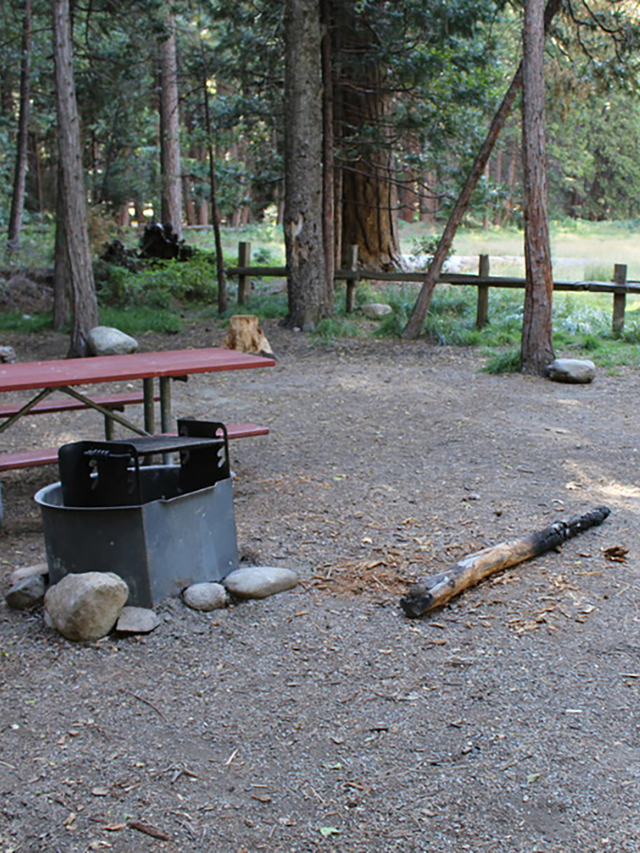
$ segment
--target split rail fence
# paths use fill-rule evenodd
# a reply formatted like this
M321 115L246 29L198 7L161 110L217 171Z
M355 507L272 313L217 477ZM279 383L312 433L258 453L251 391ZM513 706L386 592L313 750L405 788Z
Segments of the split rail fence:
M627 264L614 264L612 281L573 281L553 280L554 291L572 292L607 293L613 294L612 319L612 332L619 334L624 328L627 295L640 295L640 282L627 281ZM477 274L466 274L442 272L437 283L477 287L477 303L476 328L483 328L489 321L489 289L494 288L525 289L525 278L490 275L489 255L480 254ZM423 284L426 274L421 272L406 272L400 271L386 272L357 269L357 246L350 246L348 252L348 267L335 271L335 281L344 281L346 285L346 312L354 311L355 291L359 281L373 281ZM287 267L251 266L251 243L241 241L238 248L238 266L226 270L229 277L238 277L238 305L245 305L251 277L287 277Z

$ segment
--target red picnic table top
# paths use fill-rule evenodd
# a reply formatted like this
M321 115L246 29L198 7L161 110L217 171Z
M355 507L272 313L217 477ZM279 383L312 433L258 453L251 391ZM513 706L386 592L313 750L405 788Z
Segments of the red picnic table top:
M121 355L0 364L0 392L5 392L29 389L39 389L127 380L175 376L273 366L276 362L273 358L243 353L221 348L213 347L189 350L177 350Z

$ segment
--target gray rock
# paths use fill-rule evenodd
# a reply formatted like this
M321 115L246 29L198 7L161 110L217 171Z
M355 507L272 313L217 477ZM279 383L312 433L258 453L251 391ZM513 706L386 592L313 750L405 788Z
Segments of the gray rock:
M17 581L8 591L5 595L5 600L9 607L19 610L29 610L39 606L43 603L46 589L45 577L41 574L33 574Z
M116 624L116 631L123 633L134 634L142 634L149 633L156 629L160 623L160 618L152 609L129 606L124 606Z
M69 640L79 641L99 639L109 633L116 623L128 597L129 591L126 583L116 573L88 572L87 573L66 575L61 581L49 588L45 596L45 615L47 624L53 627Z
M12 585L16 584L23 579L35 575L39 575L45 578L45 582L48 577L49 572L48 563L39 563L29 566L19 567L11 572L10 577L10 581Z
M206 612L226 607L228 603L228 597L226 589L222 584L214 582L203 582L192 585L183 591L183 600L186 605L193 609Z
M0 346L0 363L15 363L17 360L16 354L14 348L10 346Z
M87 337L88 346L91 353L98 356L127 354L134 352L138 349L138 343L136 339L112 327L98 326L90 330Z
M383 316L391 314L394 311L390 305L382 303L370 303L360 306L360 309L365 316L370 319L377 319Z
M296 586L298 582L298 575L290 569L279 567L256 566L237 569L223 579L223 583L230 594L239 599L261 599L280 592L288 590Z
M547 368L548 377L553 381L578 384L588 384L594 379L596 370L595 365L592 361L588 360L568 359L559 358L550 363Z

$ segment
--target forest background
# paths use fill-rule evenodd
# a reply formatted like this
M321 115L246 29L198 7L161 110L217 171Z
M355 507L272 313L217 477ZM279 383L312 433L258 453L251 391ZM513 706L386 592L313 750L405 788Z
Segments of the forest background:
M286 63L301 45L286 35L286 2L166 2L139 0L125 5L105 2L63 4L26 0L0 5L4 36L0 64L0 224L8 226L8 260L17 266L27 260L19 228L42 230L60 220L59 164L60 120L56 110L51 7L67 6L73 38L73 62L92 250L96 256L115 235L130 243L142 223L171 221L176 238L182 238L182 225L236 229L259 223L275 229L282 223L287 182L286 131L291 118L290 89L286 91ZM336 0L320 3L321 69L321 163L332 162L333 184L327 214L333 219L332 261L339 266L345 246L358 245L361 265L385 270L405 263L397 221L415 233L412 251L427 255L456 198L521 55L522 15L518 4L480 0L452 3L409 0L347 3ZM626 220L631 233L635 232L640 186L640 164L636 155L640 113L636 90L637 7L631 2L564 3L548 32L546 63L549 212L557 222ZM523 214L520 115L516 109L506 122L467 211L466 224L484 231L521 227ZM105 294L121 290L119 274L102 266L97 273ZM22 180L23 204L15 205Z

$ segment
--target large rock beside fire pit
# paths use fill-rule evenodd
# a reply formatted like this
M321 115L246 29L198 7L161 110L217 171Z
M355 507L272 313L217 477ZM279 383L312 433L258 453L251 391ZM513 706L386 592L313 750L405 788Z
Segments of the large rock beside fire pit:
M288 590L296 586L298 582L298 576L294 571L281 567L256 566L240 568L232 572L224 578L223 583L230 594L237 599L262 599L277 593Z
M95 640L107 635L116 623L129 595L128 585L117 575L109 572L89 572L78 574L68 574L48 590L45 596L45 622L56 629L69 640L78 641Z

